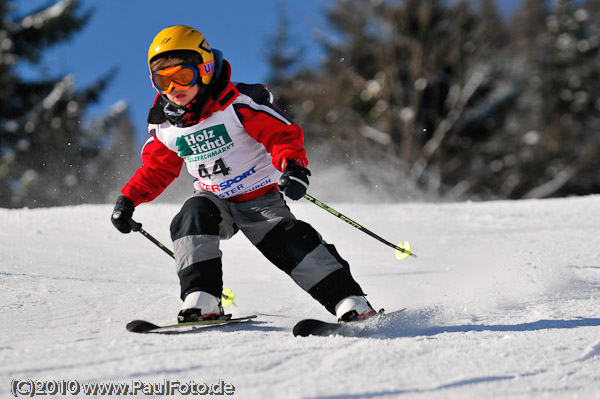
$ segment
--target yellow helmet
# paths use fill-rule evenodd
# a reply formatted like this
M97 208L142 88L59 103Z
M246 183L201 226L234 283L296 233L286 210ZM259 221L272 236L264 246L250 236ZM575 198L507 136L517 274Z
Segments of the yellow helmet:
M149 68L152 60L167 53L173 53L185 51L190 51L198 53L201 56L203 64L214 60L214 56L210 47L203 34L197 30L188 26L182 25L176 25L162 30L156 35L151 44L148 51L148 62ZM214 73L213 72L206 75L202 76L202 84L209 84Z

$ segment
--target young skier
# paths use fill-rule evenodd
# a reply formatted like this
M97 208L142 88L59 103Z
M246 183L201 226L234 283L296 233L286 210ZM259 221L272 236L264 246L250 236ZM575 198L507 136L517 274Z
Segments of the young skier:
M130 233L130 221L136 205L156 199L179 174L183 164L194 178L195 193L183 205L170 226L183 304L178 315L179 323L221 317L223 312L220 300L223 287L220 240L230 238L240 230L267 258L341 321L345 322L359 320L376 314L352 276L347 262L340 257L333 245L326 243L315 229L305 222L296 219L287 206L281 192L293 200L301 199L308 188L310 172L303 142L303 130L274 105L272 94L262 85L230 82L231 67L219 51L210 47L202 33L188 26L179 25L164 29L156 35L149 48L148 61L152 83L158 92L148 116L149 137L142 150L142 165L125 185L116 203L111 221L121 233Z

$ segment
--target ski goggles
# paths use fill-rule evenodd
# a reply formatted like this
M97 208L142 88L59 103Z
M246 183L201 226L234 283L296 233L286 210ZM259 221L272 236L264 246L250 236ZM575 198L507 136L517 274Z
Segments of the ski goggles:
M214 72L215 68L215 64L214 60L196 66L186 64L173 66L162 69L155 72L150 76L154 88L156 88L161 94L168 94L176 87L183 90L186 90L190 88L198 82L200 78Z

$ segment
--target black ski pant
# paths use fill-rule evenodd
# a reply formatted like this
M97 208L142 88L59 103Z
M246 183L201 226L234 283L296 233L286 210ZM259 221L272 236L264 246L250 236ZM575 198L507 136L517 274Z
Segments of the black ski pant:
M361 288L351 275L348 263L340 257L333 245L326 243L315 229L307 223L296 219L289 209L280 193L272 193L247 201L238 203L221 199L212 193L203 191L197 193L186 201L180 211L174 218L171 225L171 237L173 241L177 270L181 287L181 298L194 291L205 291L220 298L223 287L220 240L230 238L240 230L260 252L276 266L287 274L303 289L319 302L330 312L335 314L335 305L347 296L364 294Z

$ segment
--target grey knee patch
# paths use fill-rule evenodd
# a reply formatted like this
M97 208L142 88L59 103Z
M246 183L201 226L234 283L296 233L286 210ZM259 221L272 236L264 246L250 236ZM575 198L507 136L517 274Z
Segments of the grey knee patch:
M311 252L320 245L322 245L322 240L318 233L309 224L302 221L286 219L281 221L272 229L267 233L263 239L257 246L264 256L279 268L288 274Z

